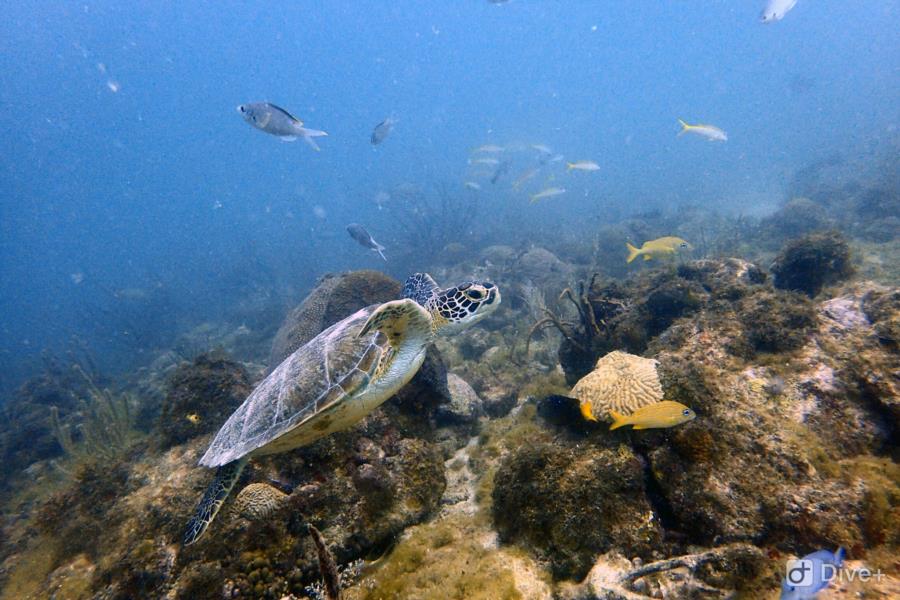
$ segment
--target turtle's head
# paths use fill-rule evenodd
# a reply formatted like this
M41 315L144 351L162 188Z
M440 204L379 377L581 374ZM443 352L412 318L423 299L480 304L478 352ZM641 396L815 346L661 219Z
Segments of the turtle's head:
M499 288L492 283L471 281L460 284L454 287L438 291L426 304L433 316L436 330L449 333L460 331L481 320L494 311L501 304L501 296Z

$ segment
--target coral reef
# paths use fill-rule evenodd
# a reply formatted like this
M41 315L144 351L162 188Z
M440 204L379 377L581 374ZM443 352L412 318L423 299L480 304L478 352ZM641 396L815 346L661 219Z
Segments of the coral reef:
M772 268L777 288L802 292L812 297L817 296L824 286L833 284L847 279L853 272L850 257L850 248L843 236L834 230L830 232L811 234L787 243L776 258Z
M467 339L438 341L409 385L354 427L292 452L254 459L204 540L181 548L182 528L212 473L195 465L214 431L246 395L257 372L216 352L177 365L162 357L128 389L92 383L74 369L59 369L29 383L7 409L9 421L34 436L35 449L4 430L3 456L34 484L5 504L0 529L0 580L5 598L366 598L533 598L537 599L760 598L775 594L785 558L839 545L865 564L895 571L900 537L900 475L896 462L900 417L900 291L833 275L797 292L785 287L785 264L826 270L788 257L791 241L774 268L775 286L762 268L740 259L702 259L644 269L620 281L597 275L572 288L565 287L580 271L546 250L492 246L483 250L474 276L506 278L512 290L503 308ZM673 430L613 431L583 418L568 389L610 352L635 354L654 371L662 396L694 408L698 418ZM395 298L400 285L386 277L355 273L326 279L286 321L282 343L300 340L357 308L364 295ZM165 379L168 383L155 437L133 437L130 426L106 428L103 423L129 423L134 403L147 403ZM646 215L620 227L646 240L671 224L658 215ZM839 241L818 233L804 238L833 249L838 273L850 262ZM471 264L436 272L440 281L472 276ZM573 244L559 254L585 265L592 259ZM814 197L827 226L839 209ZM790 210L811 209L795 201Z
M273 342L269 360L270 369L278 365L288 356L329 326L369 305L398 299L401 289L401 283L377 271L354 271L345 273L324 275L302 303L290 311L279 329Z
M746 287L758 285L758 269L742 261L712 265L701 261L676 270L647 271L634 276L623 283L605 280L595 274L586 284L579 285L577 294L567 288L561 296L575 309L577 319L568 319L546 311L546 316L534 325L532 332L550 326L561 332L564 338L559 348L559 360L569 383L573 384L591 370L600 356L617 349L636 354L644 352L651 340L663 332L678 319L695 314L711 301L725 295L743 294Z
M168 383L168 391L163 401L158 423L158 432L163 449L179 444L200 435L215 432L244 400L252 389L248 374L242 365L231 360L221 350L202 354L189 363L180 364Z

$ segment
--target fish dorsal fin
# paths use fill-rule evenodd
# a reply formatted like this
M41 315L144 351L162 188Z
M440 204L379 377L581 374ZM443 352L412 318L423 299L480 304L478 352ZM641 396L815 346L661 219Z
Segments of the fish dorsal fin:
M294 121L296 125L300 126L304 125L302 121L294 116L286 110L269 102L269 106L273 109L278 111L282 113L293 121Z
M427 301L437 293L439 286L429 274L423 273L417 273L410 276L405 283L402 292L402 298L408 298L413 300L423 307Z

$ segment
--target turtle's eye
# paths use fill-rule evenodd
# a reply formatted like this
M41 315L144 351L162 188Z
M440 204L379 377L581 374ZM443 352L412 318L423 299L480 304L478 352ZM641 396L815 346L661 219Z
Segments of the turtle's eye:
M482 300L484 297L484 293L477 289L472 289L467 291L467 295L470 299L478 301Z

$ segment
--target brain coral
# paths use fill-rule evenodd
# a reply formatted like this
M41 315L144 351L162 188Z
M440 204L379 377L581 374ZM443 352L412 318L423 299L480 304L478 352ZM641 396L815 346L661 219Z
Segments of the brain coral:
M580 401L584 411L585 405L589 405L592 414L598 419L608 419L610 409L627 415L644 406L663 400L663 393L656 367L657 361L619 351L613 351L599 359L593 371L577 382L572 391L572 395Z

